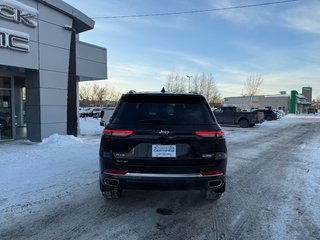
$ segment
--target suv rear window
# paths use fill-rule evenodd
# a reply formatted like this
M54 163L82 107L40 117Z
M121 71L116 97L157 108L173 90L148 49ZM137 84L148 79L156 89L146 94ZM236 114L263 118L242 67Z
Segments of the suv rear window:
M161 124L184 125L205 125L214 123L215 121L205 99L200 97L168 96L151 96L145 95L143 96L129 96L122 99L115 117L112 123L123 124Z

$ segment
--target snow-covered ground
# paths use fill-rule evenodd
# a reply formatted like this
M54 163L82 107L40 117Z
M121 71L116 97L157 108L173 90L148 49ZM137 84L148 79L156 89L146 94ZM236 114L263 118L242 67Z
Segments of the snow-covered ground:
M103 128L99 124L99 120L92 118L80 119L81 133L80 137L63 136L55 134L46 139L41 143L35 143L25 140L0 143L0 239L123 239L166 239L165 235L156 234L157 231L165 231L165 227L161 230L161 224L155 230L146 223L140 223L145 218L144 214L150 214L150 220L154 213L150 210L152 203L159 205L153 197L149 199L142 198L144 202L138 211L140 215L134 218L130 208L130 201L117 202L115 208L126 206L128 213L117 217L117 223L124 226L117 225L118 232L110 231L98 224L89 221L88 225L93 226L97 225L97 233L89 235L93 229L87 229L84 233L76 223L69 223L75 230L65 231L64 235L59 235L59 228L67 228L68 222L58 222L67 219L68 214L73 217L70 209L77 205L86 206L80 211L87 211L92 202L84 202L91 195L101 211L103 204L110 204L105 208L112 212L112 201L105 203L100 195L97 182L99 172L98 153L100 137ZM255 233L251 236L248 229L244 239L253 239L257 236L267 236L273 239L315 239L320 236L320 133L313 133L308 142L294 144L291 150L293 159L299 155L304 162L299 167L299 172L293 169L283 172L285 179L278 179L280 189L288 189L292 191L292 195L273 193L284 201L279 205L274 207L271 199L270 206L266 203L262 210L254 212L261 217L265 216L266 229L261 230L260 235ZM272 139L264 141L263 136L267 139L270 132L276 137L285 139L283 130L290 131L290 126L310 124L319 130L320 116L299 116L291 115L277 121L267 122L249 129L243 129L235 127L224 127L229 150L229 158L228 173L231 177L229 182L237 181L232 176L236 175L247 161L244 157L255 159L259 159L262 152L274 143ZM239 230L242 225L238 222L245 214L244 210L237 209L232 219L224 218L226 227L222 227L223 221L216 225L209 221L211 231L235 228ZM232 200L232 194L241 194L231 187L226 193L226 198L222 197L218 204L222 205L224 201ZM308 223L311 227L311 233L305 238L300 238L299 229L303 230ZM134 228L136 223L144 232L149 226L155 235L144 235ZM247 149L241 146L258 138L259 143ZM188 209L202 209L194 199L189 199L191 204ZM304 189L304 195L294 193L297 187ZM53 214L62 208L66 209L58 217ZM236 231L229 235L230 239L237 239ZM191 239L213 239L199 234L197 238ZM296 204L298 200L303 202L304 209ZM205 223L206 219L197 216L198 221ZM238 206L230 203L230 211ZM133 204L136 199L141 200L140 196L134 195ZM172 205L172 197L179 198L178 194L169 197ZM228 239L220 236L216 235L215 239ZM257 189L258 193L267 187L262 185L262 189ZM255 169L257 173L265 174L259 169ZM296 228L291 229L292 224L296 224ZM53 228L59 224L57 232ZM73 235L75 231L79 231L78 235ZM243 187L241 181L236 183ZM126 219L129 213L131 220ZM178 226L179 222L171 222ZM276 183L270 178L271 184ZM251 191L247 188L246 195ZM174 200L173 207L178 203ZM130 228L127 233L124 228ZM187 200L179 199L182 203ZM250 174L244 170L243 174ZM186 229L191 226L184 225ZM257 208L259 204L251 208ZM275 157L282 153L278 152Z
M100 126L100 119L98 118L94 118L89 117L85 118L80 118L80 135L82 136L86 136L101 135L101 134L103 127Z

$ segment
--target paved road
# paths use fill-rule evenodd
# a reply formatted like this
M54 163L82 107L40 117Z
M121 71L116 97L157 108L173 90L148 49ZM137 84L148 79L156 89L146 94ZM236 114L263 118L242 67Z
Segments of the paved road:
M319 150L320 121L313 120L297 122L292 121L266 128L259 126L246 129L229 127L225 129L228 142L229 158L227 177L227 191L219 201L203 201L198 192L124 191L124 198L113 201L105 201L100 195L97 185L97 181L92 179L83 186L74 186L74 191L69 191L54 196L49 200L37 203L43 207L17 218L0 229L0 239L115 239L217 239L320 239L320 216L315 213L313 207L318 205L320 194L319 184L312 185L311 176L320 175L320 163L316 162L314 152ZM97 175L97 171L93 171L92 175Z

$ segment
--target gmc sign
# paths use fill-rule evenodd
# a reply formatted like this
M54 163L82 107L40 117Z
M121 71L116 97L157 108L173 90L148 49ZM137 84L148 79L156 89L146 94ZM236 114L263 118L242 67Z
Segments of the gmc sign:
M33 28L37 27L37 17L38 13L37 9L31 7L19 2L15 0L0 0L0 20L2 19L20 24L22 24ZM0 48L4 48L24 52L29 52L30 48L28 44L30 40L30 36L29 34L0 27Z
M29 34L21 32L9 30L10 29L0 28L0 48L7 48L13 50L25 52L29 52L30 48L29 45L25 44L28 43L30 41L30 37Z

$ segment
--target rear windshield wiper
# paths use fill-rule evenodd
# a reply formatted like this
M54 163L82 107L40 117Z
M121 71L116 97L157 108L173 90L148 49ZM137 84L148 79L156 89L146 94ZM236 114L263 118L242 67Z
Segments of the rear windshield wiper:
M165 119L143 119L145 120L141 120L138 122L145 123L160 124L165 124L166 120L165 122Z

